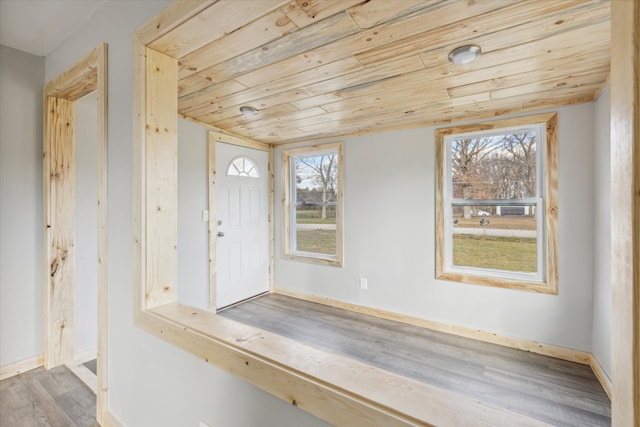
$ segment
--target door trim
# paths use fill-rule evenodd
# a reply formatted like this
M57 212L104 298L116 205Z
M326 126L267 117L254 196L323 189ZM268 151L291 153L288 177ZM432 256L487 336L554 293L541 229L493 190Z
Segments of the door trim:
M97 125L97 269L97 352L97 421L102 424L103 414L107 409L108 269L107 257L108 253L107 193L108 185L108 79L107 44L103 43L67 70L45 85L43 93L44 120L43 161L44 265L45 276L44 317L44 364L47 369L73 361L75 342L75 220L76 216L75 135L75 101L92 92L97 91L98 110Z
M268 145L242 137L233 136L226 133L214 131L208 131L208 193L209 227L208 231L209 237L209 309L215 312L217 309L216 293L217 289L217 283L216 250L217 246L216 199L216 142L218 141L233 145L269 152L269 158L268 169L269 175L269 193L268 197L269 201L268 211L269 245L269 292L273 291L274 235L273 224L272 220L273 216L273 168L272 164L273 156L273 149Z

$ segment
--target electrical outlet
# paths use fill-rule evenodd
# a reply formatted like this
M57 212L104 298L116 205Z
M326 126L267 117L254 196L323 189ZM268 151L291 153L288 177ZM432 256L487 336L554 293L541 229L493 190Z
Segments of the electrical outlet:
M202 213L202 220L203 222L207 222L209 219L209 211L207 210L203 210Z
M360 288L363 290L367 290L368 288L368 282L366 278L362 277L360 279Z

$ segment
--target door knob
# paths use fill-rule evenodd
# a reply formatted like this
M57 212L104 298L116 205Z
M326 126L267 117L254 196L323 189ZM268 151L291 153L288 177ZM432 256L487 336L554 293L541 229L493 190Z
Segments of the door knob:
M224 233L222 231L218 231L217 233L217 237L224 237Z

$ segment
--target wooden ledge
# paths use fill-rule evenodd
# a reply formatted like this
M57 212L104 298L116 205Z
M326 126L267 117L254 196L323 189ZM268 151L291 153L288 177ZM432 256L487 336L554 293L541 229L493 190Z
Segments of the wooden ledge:
M502 409L383 370L349 358L307 346L294 340L261 330L203 310L173 303L139 313L137 323L141 328L254 385L310 413L336 425L383 426L468 425L472 420L474 424L538 426L546 424Z

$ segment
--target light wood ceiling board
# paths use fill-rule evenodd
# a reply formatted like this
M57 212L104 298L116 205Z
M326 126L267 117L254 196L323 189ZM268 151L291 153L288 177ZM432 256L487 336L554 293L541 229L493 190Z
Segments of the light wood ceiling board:
M256 127L269 126L272 124L293 122L301 119L325 114L327 112L318 106L307 110L298 110L290 104L280 104L280 105L262 110L256 116L244 116L237 110L238 114L231 116L219 121L211 121L213 126L224 128L247 129L254 123Z
M183 57L179 61L179 81L195 73L254 49L288 34L298 28L282 11L278 9L244 26L222 38L218 39Z
M587 45L585 55L579 52L569 56L576 61L565 67L565 61L541 61L539 66L535 64L535 58L527 58L521 61L531 63L531 67L518 70L511 67L504 67L500 65L491 69L496 70L504 69L507 72L496 73L489 79L447 88L448 94L452 97L463 96L482 92L528 84L533 81L546 80L565 76L569 73L589 72L594 69L609 68L608 43L604 42L597 44ZM458 83L458 79L452 78L454 84Z
M419 54L426 68L431 69L445 67L444 74L455 74L462 70L470 70L488 67L534 57L543 63L551 59L555 60L562 59L567 51L583 50L582 46L605 43L609 45L610 22L606 19L587 26L582 25L564 32L547 37L521 43L517 35L517 28L510 30L508 34L502 32L493 34L489 37L481 37L477 39L478 44L483 47L483 54L474 62L461 65L451 63L447 59L448 52L453 49L454 45ZM512 40L514 44L495 49L496 42L502 44L505 38Z
M176 0L170 6L163 10L157 15L136 31L135 36L140 43L145 46L172 30L218 1L219 0Z
M511 3L505 7L484 13L473 15L463 9L453 14L454 6L460 7L467 3L461 2L434 12L444 14L442 19L447 18L451 12L454 17L467 16L463 21L450 19L446 25L442 25L403 39L356 54L357 58L364 64L372 64L405 54L413 54L417 51L429 50L456 42L464 42L473 39L479 35L485 35L533 22L548 17L554 18L564 11L575 8L583 9L586 5L582 2L577 5L575 1L544 1L528 1L517 3ZM541 32L537 24L530 29L533 35ZM519 28L517 34L523 34L523 28ZM492 4L494 2L478 2Z
M285 60L248 72L236 79L249 86L261 84L326 63L332 62L345 56L359 52L365 51L377 46L382 46L394 40L399 39L424 32L425 27L429 27L433 25L430 15L424 11L432 9L422 9L420 13L408 19L402 17L371 29L361 31L308 51L302 52ZM475 2L471 9L477 13L493 10L502 6L503 2ZM226 78L224 74L214 73L209 76L218 80ZM462 1L454 4L459 10L468 10L471 8L461 6Z
M356 108L352 111L343 111L335 114L329 119L326 114L322 115L316 114L317 120L311 115L306 115L312 120L300 120L306 118L300 113L294 113L290 116L296 122L291 121L285 125L305 125L296 129L301 132L315 132L334 128L339 130L347 126L354 126L392 116L401 116L405 122L407 116L418 112L422 112L421 108L426 106L430 109L443 109L451 105L446 102L426 102L418 97L414 98L403 104L396 103L385 106L375 104ZM263 121L254 121L234 128L243 131L254 131L260 134L281 128L282 122L272 119ZM480 100L474 97L469 99L465 104ZM488 94L481 99L488 100Z
M308 85L285 92L258 99L249 104L259 109L271 107L283 103L287 103L298 100L302 100L314 97L319 93L323 93L340 88L344 85L355 85L368 82L373 79L376 81L407 72L423 68L419 58L404 58L363 70L335 77L331 79ZM189 110L188 114L205 121L226 119L236 114L238 105L231 106L224 109L219 109L214 113L209 114L210 107L203 103L200 107ZM309 107L293 104L302 110ZM227 110L231 110L230 114Z
M295 0L283 8L283 12L300 28L310 25L323 19L344 11L353 6L369 1L370 0L333 0L329 1L325 0Z
M299 108L304 109L313 106L318 106L323 103L307 103L306 100L310 99L350 87L371 83L419 70L423 69L421 61L416 57L405 57L395 61L390 61L386 63L353 72L315 83L308 84L288 93L286 98L277 97L270 97L257 100L256 102L270 105L274 102L291 102Z
M192 52L236 30L281 6L290 0L220 0L147 46L151 48L172 57L179 59Z
M256 120L265 121L279 117L288 114L300 111L291 104L280 104L274 107L264 109L258 112L257 116L246 116L241 114L239 110L236 110L236 115L224 120L217 121L211 120L207 120L211 125L223 129L230 129L232 126L227 126L227 122L232 122L236 126Z
M428 108L451 107L455 105L463 105L478 104L482 102L487 102L491 99L488 93L484 94L475 95L454 100L449 100L444 97L438 98L430 98L420 93L415 93L411 96L399 96L396 100L387 99L388 102L378 103L374 103L360 106L356 105L323 115L297 121L296 125L298 129L308 131L316 131L330 123L346 126L373 120L378 120L390 116L394 116L407 117L417 112L421 112Z
M347 11L361 29L367 29L393 20L399 18L405 18L413 15L417 13L426 13L458 0L397 0L393 1L369 1L350 8Z
M585 94L590 94L593 99L597 91L608 77L610 70L608 66L599 69L583 73L578 73L560 78L556 78L545 80L537 80L532 83L492 90L489 92L492 99L498 99L531 94L548 92L560 88L575 89Z
M529 72L532 81L536 79L537 74L545 70L549 70L547 76L555 71L560 77L563 73L570 72L578 72L606 66L608 62L608 52L604 51L602 52L595 52L594 56L573 57L569 60L560 62L545 63L541 63L534 58L527 58L511 63L507 63L491 67L478 69L453 75L441 75L433 79L429 84L432 85L442 86L446 88L456 85L461 86L489 80L501 77L505 77L520 74L524 72Z
M366 106L382 105L386 109L391 106L388 104L399 105L405 105L415 99L423 100L430 103L441 102L449 102L451 100L445 88L423 89L420 84L413 87L406 87L402 89L390 91L382 86L373 87L366 89L363 95L352 98L345 98L329 104L322 105L321 107L330 113L337 113L343 111L353 111ZM473 94L466 98L468 102L474 99L480 99L484 96L488 98L488 91L486 95L480 94Z
M344 122L335 123L331 126L321 125L310 126L304 130L299 130L298 134L292 133L290 138L285 143L308 140L312 140L349 135L353 135L380 132L382 128L385 131L396 129L403 129L412 127L432 125L444 123L449 123L450 119L447 118L448 110L444 107L442 112L435 112L429 115L413 113L396 112L392 114L387 114L378 116L361 118L355 122L344 123ZM278 143L270 139L271 134L262 137L270 143ZM282 131L278 134L282 135Z
M446 121L464 114L490 116L543 103L534 90L546 97L555 96L544 105L562 105L578 100L593 99L595 85L601 87L606 79L608 63L609 26L608 7L601 1L565 2L561 4L547 0L540 2L485 2L482 7L488 8L467 19L461 18L464 13L448 15L451 22L445 24L432 18L445 9L462 11L469 6L466 2L425 2L420 4L407 0L409 15L390 16L375 28L346 32L314 47L307 47L265 60L255 53L258 63L238 59L252 52L248 51L189 77L199 76L190 84L198 89L186 95L181 91L180 110L191 118L267 142L322 138L325 132L357 133L370 131L373 127L405 126ZM385 61L368 63L363 69L353 61L354 52L359 55L379 46L409 39L433 27L437 21L438 31L449 30L449 36L461 27L482 28L487 32L468 37L475 42L482 41L484 54L473 63L461 66L449 63L446 56L455 44L442 34L437 35L438 47L417 45L413 55L399 51ZM262 46L273 46L292 36L343 16L343 11L330 17ZM258 115L248 118L239 114L238 106L251 105L261 110ZM503 15L490 25L488 17L517 8L509 19ZM347 13L371 6L370 2L347 9ZM228 65L234 60L237 68L227 75ZM306 36L316 39L321 36L311 32ZM533 10L544 11L542 16L536 15ZM321 31L331 31L333 27L325 26ZM433 10L423 13L429 5ZM187 80L181 79L181 88Z
M187 96L193 93L207 88L211 86L216 83L209 77L202 76L196 73L184 78L178 82L178 92L179 96Z
M217 85L211 85L204 89L186 96L179 97L179 111L191 109L207 105L212 106L215 99L222 98L231 94L245 90L247 87L233 80L228 80Z
M356 33L358 29L353 20L344 12L313 24L269 43L202 71L201 75L209 77L214 81L221 81L232 78L265 66L277 63L285 59L343 38L348 35ZM267 75L266 81L275 79ZM320 64L312 64L316 66Z
M326 123L310 125L287 134L290 138L285 142L293 142L297 140L314 139L330 137L330 129L337 129L335 136L350 134L370 133L376 131L418 126L481 118L491 117L496 115L535 110L544 107L554 107L593 100L591 93L595 90L596 86L587 88L589 93L581 94L573 88L554 90L555 95L552 102L545 98L535 102L523 102L530 97L515 97L499 100L490 100L472 104L464 102L457 106L452 107L450 103L445 102L424 104L420 106L415 106L414 110L403 111L402 109L375 114L373 110L366 110L364 115L350 117L346 116L339 120L335 120L329 127ZM270 143L274 143L269 136L271 128L256 130L254 133ZM286 129L280 129L280 136Z
M226 108L254 102L255 100L263 98L273 94L284 92L302 86L329 79L333 77L363 69L363 67L354 57L345 57L344 59L328 64L313 68L297 74L292 75L282 79L238 92L232 94L226 97L214 100L213 108ZM189 113L188 109L183 108L180 103L179 108L180 113ZM211 98L207 94L199 98L205 100Z
M592 10L578 14L574 11L571 17L565 16L562 24L553 24L557 27L562 25L562 32L555 29L550 33L541 32L534 35L530 30L533 26L540 30L542 26L536 26L535 23L511 28L485 36L481 35L471 41L481 46L483 51L482 55L474 62L462 65L453 64L446 60L448 53L460 43L455 43L421 53L420 56L426 68L448 64L452 73L461 68L467 69L496 65L531 57L540 57L542 61L547 54L556 55L564 49L572 49L582 43L591 43L597 41L610 41L610 22L607 16L607 12L598 7L596 16L591 15ZM589 13L592 18L585 18L584 13ZM530 35L526 38L524 34Z
M523 106L524 109L535 109L557 107L567 105L589 102L593 101L594 99L593 93L598 90L599 86L597 84L590 87L577 89L572 88L566 89L558 89L542 93L536 93L536 96L530 96L524 97Z
M344 110L315 117L301 120L296 123L298 130L306 132L310 135L320 135L329 128L343 129L345 130L352 129L373 122L383 122L393 117L402 117L403 121L408 123L414 115L416 108L408 104L402 104L407 108L399 109L399 106L376 104L361 108L350 110Z

